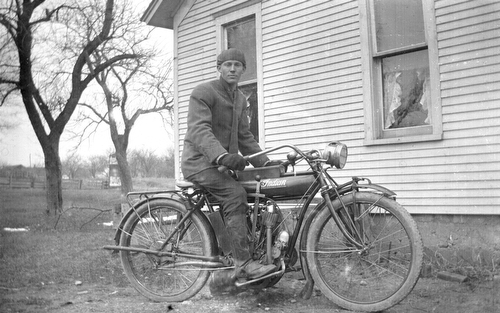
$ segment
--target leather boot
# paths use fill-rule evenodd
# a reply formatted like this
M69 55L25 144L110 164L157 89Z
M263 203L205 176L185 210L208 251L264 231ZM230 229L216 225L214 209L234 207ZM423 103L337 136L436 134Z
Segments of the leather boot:
M253 279L258 278L270 273L275 270L275 265L266 265L262 264L257 261L252 259L249 249L248 234L246 216L242 214L225 215L227 229L232 240L233 256L236 268L236 277L243 277L249 279Z
M239 215L225 216L226 225L231 241L233 256L234 260L237 267L241 266L251 259L251 255L249 249L248 232L246 222L246 217L242 214L237 214Z
M245 264L243 265L241 269L242 273L240 273L248 279L255 279L266 275L272 272L276 269L275 265L271 264L267 265L259 263L259 261L255 260L250 260Z

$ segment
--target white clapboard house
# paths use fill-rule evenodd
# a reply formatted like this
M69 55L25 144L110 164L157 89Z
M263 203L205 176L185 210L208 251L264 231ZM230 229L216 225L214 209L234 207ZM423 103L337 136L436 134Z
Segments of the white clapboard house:
M150 25L174 30L176 166L179 170L179 156L182 150L190 93L197 84L217 77L216 55L230 46L245 51L248 65L239 88L249 97L252 130L264 149L286 143L296 145L303 149L320 148L329 141L340 140L349 146L349 158L345 168L332 174L342 183L352 176L364 176L395 191L399 201L413 214L500 215L500 0L236 0L153 0L141 19Z

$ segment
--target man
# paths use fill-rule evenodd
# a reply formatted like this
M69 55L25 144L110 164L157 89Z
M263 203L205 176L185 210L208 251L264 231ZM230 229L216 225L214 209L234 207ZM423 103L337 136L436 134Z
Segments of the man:
M275 269L275 265L264 265L251 258L249 247L245 212L248 206L247 201L247 195L243 187L226 173L219 172L218 167L222 165L230 169L241 171L245 168L246 162L242 155L238 154L239 150L244 156L262 151L260 147L250 131L246 110L247 104L245 96L238 89L238 83L241 76L246 70L246 61L243 53L236 49L229 49L222 52L217 58L217 69L220 74L220 78L197 86L193 91L190 98L188 114L188 128L185 136L181 167L185 178L202 186L221 202L224 219L232 241L233 257L237 270L238 275L252 279L264 276ZM249 161L256 167L265 166L270 160L264 155Z

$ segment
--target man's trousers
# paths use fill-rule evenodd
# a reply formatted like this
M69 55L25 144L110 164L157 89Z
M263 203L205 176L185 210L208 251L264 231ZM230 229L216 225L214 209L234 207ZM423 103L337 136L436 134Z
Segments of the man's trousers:
M248 231L245 213L248 207L247 200L247 196L246 192L239 182L236 181L226 173L219 172L217 168L209 168L199 173L191 175L186 179L203 187L221 203L224 220L231 239L233 251L233 256L236 266L240 266L251 259L249 250Z

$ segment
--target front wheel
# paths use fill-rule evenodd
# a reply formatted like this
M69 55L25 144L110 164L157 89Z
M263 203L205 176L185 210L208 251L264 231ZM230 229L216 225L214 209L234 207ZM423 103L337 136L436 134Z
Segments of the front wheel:
M362 246L356 246L345 238L326 207L315 217L308 232L305 253L312 277L326 297L339 306L353 311L381 311L391 307L403 300L411 291L419 278L423 256L423 244L415 222L407 211L395 201L378 194L367 192L357 192L333 201L333 206L340 216L340 220L346 225L347 232L355 238Z
M197 263L189 262L197 259L182 257L187 255L200 256L213 256L216 252L215 240L209 223L199 212L194 212L186 221L181 224L181 220L188 212L184 205L174 200L157 198L149 200L134 208L123 227L120 239L120 246L139 248L158 251L164 246L162 252L171 252L173 256L159 256L140 252L120 250L120 255L125 274L135 289L148 298L154 301L165 302L174 302L183 301L195 295L205 284L209 276L210 272ZM175 231L168 243L164 245L165 240Z

